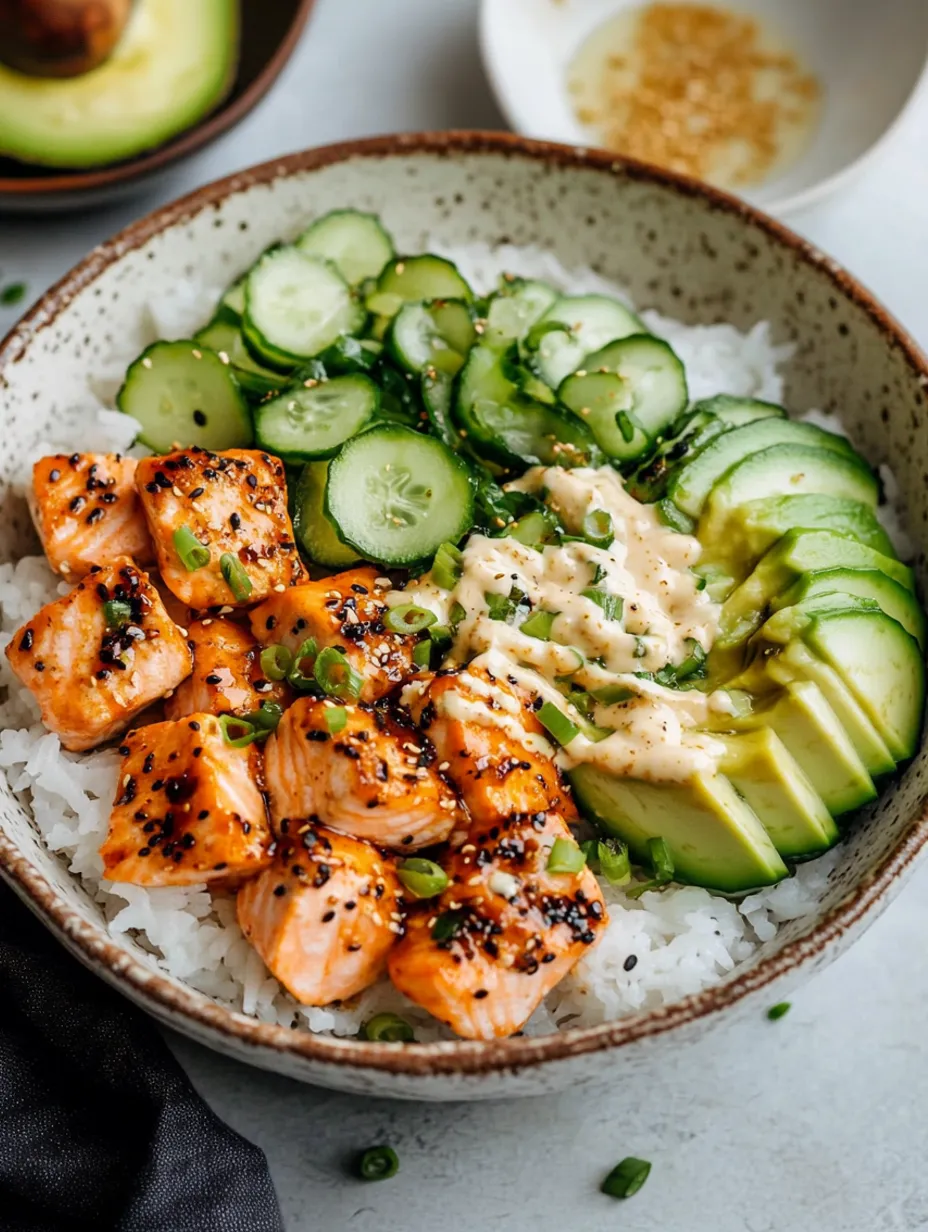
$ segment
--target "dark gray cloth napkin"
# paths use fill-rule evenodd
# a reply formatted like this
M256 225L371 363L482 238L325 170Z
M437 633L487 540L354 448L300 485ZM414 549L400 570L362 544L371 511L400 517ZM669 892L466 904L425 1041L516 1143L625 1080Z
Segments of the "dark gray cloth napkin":
M4 885L0 885L0 1230L8 1232L283 1232L279 1207L263 1153L220 1121L195 1091L149 1019L73 959Z

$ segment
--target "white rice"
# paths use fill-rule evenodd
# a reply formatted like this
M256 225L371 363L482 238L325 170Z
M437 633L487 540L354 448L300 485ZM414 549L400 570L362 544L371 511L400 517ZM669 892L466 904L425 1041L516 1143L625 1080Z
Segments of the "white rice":
M323 1008L299 1007L272 977L236 925L233 898L200 887L148 889L104 881L98 848L105 835L120 759L112 749L79 756L63 751L57 737L43 729L32 697L9 671L5 658L0 658L0 682L7 698L0 705L0 767L31 813L48 848L59 855L99 907L111 933L126 936L149 953L160 968L225 1005L265 1021L339 1035L353 1035L372 1013L392 1009L412 1022L421 1041L450 1038L448 1031L395 991L385 979L346 1005ZM618 890L604 886L612 918L602 941L548 997L525 1028L531 1035L570 1026L587 1026L668 1004L717 982L774 937L780 924L810 912L837 858L833 853L800 867L792 879L735 903L695 887L674 887L630 901ZM668 340L683 360L693 399L723 392L778 401L782 393L781 367L792 348L775 346L763 321L745 335L729 325L687 326L650 311L642 314L650 329ZM623 292L589 270L566 270L548 253L535 249L472 247L447 252L476 289L491 289L501 271L546 279L572 292ZM39 556L0 566L0 649L41 605L67 590ZM125 450L131 441L134 422L105 408L98 398L110 399L125 366L121 359L97 374L88 394L88 427L80 442L81 449ZM153 337L187 335L208 317L219 291L183 283L151 313ZM884 473L889 501L887 528L905 556L909 546L892 510L893 478ZM74 442L45 442L40 452L74 448ZM823 424L834 430L837 421L830 416Z

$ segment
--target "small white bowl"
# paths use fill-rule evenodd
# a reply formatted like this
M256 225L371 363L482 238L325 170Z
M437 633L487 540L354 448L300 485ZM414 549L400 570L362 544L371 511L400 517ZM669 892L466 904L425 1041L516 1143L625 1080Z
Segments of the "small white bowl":
M928 88L928 4L925 0L737 0L729 7L767 22L786 39L819 81L824 92L820 120L805 152L780 175L741 194L770 213L783 214L814 203L847 184L895 128L920 88ZM576 51L592 32L619 9L638 6L642 0L481 0L480 35L484 66L501 109L514 130L528 136L586 146L597 144L591 132L576 119L566 87L566 71Z

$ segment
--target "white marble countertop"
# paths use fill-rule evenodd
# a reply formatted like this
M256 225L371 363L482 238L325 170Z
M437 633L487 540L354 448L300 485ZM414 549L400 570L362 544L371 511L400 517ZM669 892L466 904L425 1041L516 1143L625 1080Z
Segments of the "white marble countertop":
M545 1100L482 1106L405 1106L318 1091L236 1064L176 1037L171 1041L194 1081L222 1117L266 1149L290 1232L430 1232L436 1225L444 1232L607 1232L908 1232L928 1228L928 1170L924 1167L925 1109L928 1105L928 965L923 958L928 926L928 868L851 952L797 995L790 1015L778 1022L750 1021L722 1031L645 1078ZM0 220L0 284L24 280L32 299L103 238L163 201L225 173L294 149L380 131L502 126L482 76L477 53L475 0L320 0L300 47L274 91L240 127L137 199L77 217ZM860 182L840 197L788 221L866 282L922 344L928 346L928 95L923 98ZM598 1193L598 1182L615 1161L630 1153L653 1161L651 1180L635 1199L620 1205ZM380 1142L390 1142L401 1156L401 1174L384 1184L369 1185L349 1178L344 1166L354 1152ZM16 313L0 309L0 334Z

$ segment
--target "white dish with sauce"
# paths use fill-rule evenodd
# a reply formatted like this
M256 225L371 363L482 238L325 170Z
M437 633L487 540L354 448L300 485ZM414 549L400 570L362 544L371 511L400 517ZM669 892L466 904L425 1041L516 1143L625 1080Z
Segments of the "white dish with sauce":
M920 0L886 0L880 5L864 0L741 0L735 4L712 7L758 20L762 45L787 47L819 84L820 105L810 108L805 130L792 134L777 165L759 182L750 184L718 182L772 213L781 214L812 204L844 186L865 165L901 119L917 91L925 86L928 45L928 7ZM622 11L644 7L636 0L482 0L480 34L485 69L499 104L512 127L523 135L587 146L602 145L595 128L577 119L577 101L568 88L571 67L581 51L586 64L596 62L589 45L614 48L620 25L632 26Z

